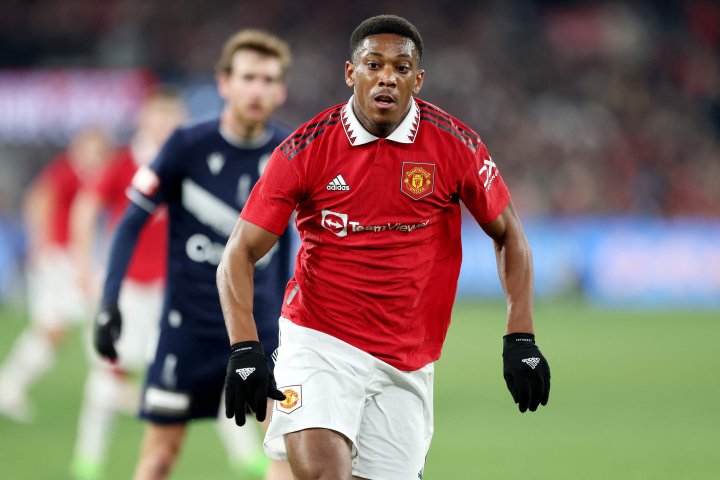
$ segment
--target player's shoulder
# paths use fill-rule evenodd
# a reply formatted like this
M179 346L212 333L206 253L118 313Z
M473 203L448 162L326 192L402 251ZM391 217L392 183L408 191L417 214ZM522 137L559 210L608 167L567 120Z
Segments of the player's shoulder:
M342 107L346 104L342 103L329 108L321 112L297 129L277 148L290 160L312 143L316 139L324 134L340 122Z
M40 179L47 180L61 180L65 178L74 176L74 170L65 150L54 157L44 166L39 175Z
M476 132L459 120L444 110L427 101L415 98L417 104L420 111L420 117L421 125L434 129L440 137L446 139L452 144L462 145L474 153L482 145L482 141L480 137Z
M177 137L187 144L192 144L204 141L210 138L216 137L219 133L220 119L214 116L213 118L197 120L189 123L184 124L176 129L173 135Z

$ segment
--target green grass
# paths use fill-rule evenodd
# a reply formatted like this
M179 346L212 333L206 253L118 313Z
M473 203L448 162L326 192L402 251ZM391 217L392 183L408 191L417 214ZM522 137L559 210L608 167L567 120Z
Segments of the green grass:
M720 380L717 341L720 336L719 312L649 312L593 309L578 301L541 302L536 309L538 342L551 364L553 377L550 404L534 413L519 414L502 380L501 348L504 308L501 304L460 304L456 310L442 359L437 364L435 394L435 435L427 463L425 480L468 479L669 479L712 479L720 473ZM59 356L57 367L30 392L40 413L34 425L18 425L0 418L0 479L65 479L73 446L83 378L86 366L80 332L76 332ZM174 479L232 479L221 445L208 421L193 425ZM131 418L122 418L118 423L112 446L108 479L131 478L143 425ZM0 358L4 358L15 335L23 328L22 315L0 309Z

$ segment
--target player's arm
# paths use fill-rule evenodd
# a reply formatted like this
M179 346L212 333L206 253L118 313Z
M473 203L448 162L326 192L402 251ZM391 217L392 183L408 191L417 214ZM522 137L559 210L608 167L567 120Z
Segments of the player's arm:
M106 276L103 288L101 309L95 320L95 330L94 341L96 349L100 355L110 360L117 360L115 345L121 334L122 323L121 314L118 306L121 284L126 272L142 229L152 213L131 202L127 208L114 233L111 241Z
M70 230L72 254L78 269L79 282L85 293L94 297L95 292L93 286L93 245L99 218L103 210L103 203L95 192L84 190L77 194L72 207L70 221Z
M256 413L257 421L263 421L266 415L267 397L282 400L285 396L277 390L273 376L268 370L265 354L259 341L253 314L254 276L255 265L273 246L280 236L241 218L237 222L225 249L222 260L217 271L217 282L220 299L231 346L225 386L226 414L228 418L235 417L236 425L244 425L246 406Z
M508 388L520 411L535 411L540 404L547 405L550 388L550 370L546 359L535 344L532 310L533 304L533 271L531 251L520 221L510 200L499 216L491 222L482 225L483 229L494 241L499 276L507 299L507 319L506 334L503 338L504 377Z
M246 341L257 341L258 337L253 315L254 277L255 263L267 253L279 239L279 235L270 232L243 219L239 219L229 239L221 262L217 271L217 283L223 312L228 333L231 344Z
M102 308L95 321L95 347L102 356L112 360L118 358L114 345L120 336L122 323L118 302L121 286L142 229L157 207L165 201L167 189L178 182L182 175L180 166L184 157L185 144L181 130L176 130L166 142L151 165L140 167L135 174L127 192L130 202L116 228L111 241L102 298Z
M507 317L506 334L519 333L534 334L533 321L533 267L531 250L520 221L511 201L510 201L500 215L492 222L481 225L486 234L493 238L499 276L507 301Z
M50 227L50 214L55 195L55 191L52 184L48 180L46 176L41 174L41 177L35 180L25 194L23 200L23 217L27 234L29 252L31 257L38 255L46 248L49 235L48 230Z

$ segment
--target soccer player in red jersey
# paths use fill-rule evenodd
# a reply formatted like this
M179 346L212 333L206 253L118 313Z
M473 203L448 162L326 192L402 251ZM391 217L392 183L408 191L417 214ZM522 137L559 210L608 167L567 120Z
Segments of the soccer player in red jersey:
M0 368L0 413L17 420L30 421L33 412L27 401L27 392L36 381L52 367L56 350L64 340L70 326L87 318L89 304L78 284L77 273L70 249L70 235L69 230L71 206L82 184L92 178L109 158L112 150L106 134L97 128L87 128L77 133L67 150L47 165L33 182L25 195L23 212L28 242L28 264L27 269L28 301L30 324L16 340L10 353Z
M351 35L351 60L345 64L345 81L354 91L348 102L326 110L301 127L276 149L240 216L218 271L218 284L231 344L226 383L226 414L242 417L246 408L261 409L265 398L282 392L286 399L276 401L264 448L271 458L288 458L296 479L420 479L433 431L432 389L434 361L439 358L449 323L461 261L461 201L495 243L499 275L507 297L508 311L503 353L505 381L521 412L547 404L550 386L549 365L535 344L532 316L533 280L531 251L498 168L477 134L440 108L417 98L426 73L419 67L424 45L415 27L402 17L383 15L363 21ZM266 372L252 317L253 264L269 250L284 229L293 210L302 241L295 268L295 276L288 284L281 317L281 339L273 378Z
M72 468L74 479L85 480L101 478L117 412L136 413L141 390L130 374L140 374L153 356L164 293L167 249L167 211L161 208L153 214L153 218L144 226L125 278L120 303L127 316L121 339L118 343L119 359L115 364L101 361L97 355L92 354L81 410ZM98 176L91 180L78 194L73 206L71 218L71 235L80 284L92 299L99 299L99 274L94 253L98 227L105 211L108 217L107 230L113 230L129 203L127 191L138 168L151 162L174 129L186 119L187 113L180 97L170 89L160 89L145 101L139 114L137 126L129 145L119 151Z

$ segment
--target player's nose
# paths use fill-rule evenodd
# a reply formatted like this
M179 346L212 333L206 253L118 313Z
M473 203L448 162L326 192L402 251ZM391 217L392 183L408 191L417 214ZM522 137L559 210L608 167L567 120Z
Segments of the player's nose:
M397 86L397 79L395 70L392 65L387 65L381 69L378 74L378 84L381 86Z

